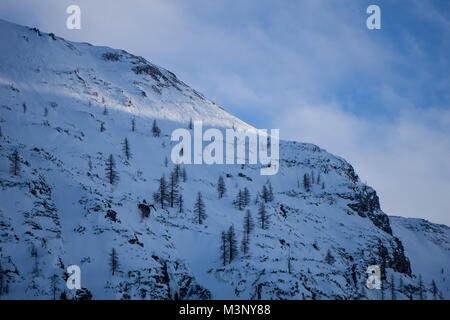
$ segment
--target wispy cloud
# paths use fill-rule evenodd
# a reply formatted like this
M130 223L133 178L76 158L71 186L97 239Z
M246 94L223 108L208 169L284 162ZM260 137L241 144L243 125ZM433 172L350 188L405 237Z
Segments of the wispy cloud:
M356 167L362 178L375 187L380 194L383 207L390 214L430 218L434 221L450 224L450 205L445 195L449 193L449 160L450 60L448 53L450 49L450 5L448 1L378 1L382 10L382 30L370 31L365 28L366 7L375 1L329 0L312 0L276 2L268 0L256 1L159 0L101 1L49 1L3 0L0 4L0 17L23 24L34 25L73 40L121 48L142 56L173 71L183 80L232 113L260 128L280 127L282 137L315 143L336 154L343 156ZM82 7L82 31L70 31L65 28L65 8L74 2Z
M315 143L333 153L344 157L354 166L362 180L375 187L381 197L382 208L389 214L430 219L432 221L450 224L450 203L447 198L450 193L450 123L450 111L412 109L404 112L391 122L361 119L335 105L308 105L300 104L293 108L291 114L284 114L278 119L278 123L293 139Z

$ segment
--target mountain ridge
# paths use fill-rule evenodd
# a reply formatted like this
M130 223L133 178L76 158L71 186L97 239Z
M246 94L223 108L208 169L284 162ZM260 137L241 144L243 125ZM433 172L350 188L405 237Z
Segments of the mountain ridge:
M443 298L449 295L445 266L449 265L448 228L433 224L415 224L417 230L408 234L409 220L389 217L381 210L375 190L363 184L348 162L314 145L289 141L280 141L280 172L271 178L259 176L259 165L184 165L188 180L179 182L178 188L184 199L184 213L175 208L161 208L152 198L161 176L169 177L175 168L170 162L170 133L181 125L187 128L190 120L202 119L206 126L225 128L254 128L225 111L185 84L169 71L122 50L71 42L36 29L17 26L0 20L0 38L11 46L0 49L0 126L1 130L0 169L0 223L2 280L9 286L6 298L51 298L51 277L56 274L58 298L64 291L67 298L122 299L235 299L380 299L380 292L365 288L367 266L382 263L387 285L393 276L397 287L402 280L402 290L394 290L400 299L417 298L421 290L432 296L431 280L436 283ZM244 212L233 206L238 190L249 189L251 200L245 207L251 210L255 226L249 241L249 254L240 252L235 260L222 265L219 252L221 232L233 225L240 241L242 237ZM72 292L65 288L64 269L71 264L80 265L84 290ZM429 269L420 266L420 255L413 250L419 244L414 238L423 235L427 246L439 254ZM115 186L108 183L104 171L109 155L114 155L120 180ZM203 194L207 216L204 226L195 222L194 204L198 191ZM108 263L111 248L117 249L121 268L116 275L110 274ZM15 149L20 155L21 173L16 176L9 172L9 158ZM267 230L258 227L257 214L263 201L271 222ZM262 187L270 185L274 190L275 200L266 202L261 199ZM228 190L224 198L218 199L216 189L219 176L223 177ZM128 160L122 150L125 137L130 142L132 157ZM161 134L155 137L152 133L153 120L157 121ZM141 217L140 205L149 207L150 217ZM419 273L425 282L419 286ZM405 249L415 258L411 262ZM309 180L309 187L305 187L304 179Z

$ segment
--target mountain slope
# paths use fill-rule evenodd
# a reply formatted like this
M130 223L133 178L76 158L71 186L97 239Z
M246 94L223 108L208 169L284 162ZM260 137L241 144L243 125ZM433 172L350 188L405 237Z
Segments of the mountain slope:
M420 267L422 256L413 249L418 245L407 231L407 219L389 218L380 208L376 192L361 182L349 163L312 144L280 141L280 170L275 176L260 176L259 165L181 165L188 175L178 183L184 201L182 213L177 206L163 208L152 199L162 175L169 178L175 167L169 160L173 143L169 136L175 128L187 128L190 119L201 120L208 127L247 129L252 127L231 115L182 82L172 73L124 51L70 42L55 36L0 20L0 39L9 45L0 47L0 237L1 243L0 260L4 297L40 299L58 298L63 292L70 298L121 299L376 299L381 298L381 291L365 289L367 267L374 264L385 265L387 288L393 276L398 299L417 298L420 290L418 280L419 272L423 277L422 291L432 297L430 281L434 279L442 296L447 298L448 228L427 224L443 234L438 244L433 242L434 230L420 240L435 245L442 254L429 269ZM237 257L223 265L220 253L221 233L233 225L239 246L243 236L243 222L246 208L251 211L255 227L250 234L248 255L239 250ZM71 264L80 265L83 289L76 292L66 289L64 271ZM109 184L104 172L109 155L114 155L120 180L114 185ZM207 216L203 224L197 224L194 206L198 191L202 193ZM237 192L245 188L249 190L251 200L243 211L233 205ZM16 149L20 157L20 175L11 175L9 159ZM260 227L257 214L263 201L270 220L267 230ZM274 201L264 202L260 196L263 186L273 186ZM219 200L216 189L219 175L224 177L227 193ZM109 265L112 248L117 251L120 267L113 273ZM133 157L127 160L123 150L123 142L126 137ZM161 130L160 136L152 136L153 120ZM304 176L312 183L305 189ZM148 217L141 216L147 209L150 213ZM442 275L435 274L443 267ZM411 232L417 236L422 230Z

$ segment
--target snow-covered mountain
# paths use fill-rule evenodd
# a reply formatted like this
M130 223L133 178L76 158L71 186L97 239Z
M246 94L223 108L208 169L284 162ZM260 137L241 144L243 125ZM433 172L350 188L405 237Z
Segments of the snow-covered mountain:
M312 144L280 141L280 170L275 176L261 176L258 165L182 165L177 185L184 202L181 209L178 205L161 207L153 198L163 174L167 180L175 169L170 156L173 144L169 136L175 128L187 128L191 119L202 120L205 126L244 129L252 127L233 116L178 79L174 74L143 59L121 50L70 42L54 35L0 20L0 261L1 299L51 299L55 297L109 299L367 299L392 298L392 278L396 299L450 298L448 271L450 264L449 227L420 220L388 216L381 210L376 192L361 182L349 163ZM383 268L384 290L366 289L367 269L369 265L379 265ZM237 252L230 261L228 252L224 263L221 253L222 232L227 232L234 225ZM70 265L79 265L83 290L67 290L65 269ZM248 252L244 253L241 245L247 208L255 225L248 237ZM110 154L114 157L119 181L111 186L105 172ZM202 193L206 214L203 224L199 224L194 208L198 192ZM240 211L234 203L238 192L245 188L249 191L250 200ZM257 216L263 202L268 216L268 227L263 230ZM227 192L219 200L217 186L220 175L224 180ZM15 176L10 168L16 149L20 169ZM113 274L110 264L113 248L119 264ZM273 189L273 199L262 199L262 188ZM126 137L132 157L127 158L122 148ZM152 127L155 120L161 133L154 137Z

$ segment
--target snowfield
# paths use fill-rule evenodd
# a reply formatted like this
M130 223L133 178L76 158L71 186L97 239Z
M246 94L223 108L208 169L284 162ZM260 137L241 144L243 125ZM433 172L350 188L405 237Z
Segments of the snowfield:
M350 164L314 145L289 141L280 141L280 169L275 176L260 176L260 165L180 165L187 177L177 177L176 188L183 201L181 211L178 203L161 205L153 196L163 175L168 181L176 166L169 159L173 145L170 136L175 128L188 128L191 120L202 120L205 127L248 129L253 127L230 114L178 79L173 73L125 51L70 42L53 35L0 20L0 167L0 299L382 299L446 299L450 297L449 274L450 260L449 227L421 220L387 216L381 209L375 190L361 182ZM380 265L383 272L383 290L368 290L366 269L371 265ZM234 225L236 245L232 260L227 250L225 265L221 254L222 232L226 232ZM66 286L66 267L76 264L81 268L81 290L68 290ZM244 254L241 245L245 233L244 218L248 209L255 227L248 234L248 252ZM110 154L114 159L119 180L111 185L105 171ZM199 225L195 204L199 191L202 196L207 217ZM250 200L239 210L234 203L239 190L249 190ZM11 174L11 155L18 150L20 171L17 175ZM263 204L270 223L266 229L261 228L258 212ZM224 180L227 193L219 200L217 186L220 175ZM113 248L117 251L118 268L112 273L110 255ZM273 199L264 199L263 186L273 189ZM122 148L126 137L131 155L128 160ZM160 132L158 137L152 129L155 120Z

